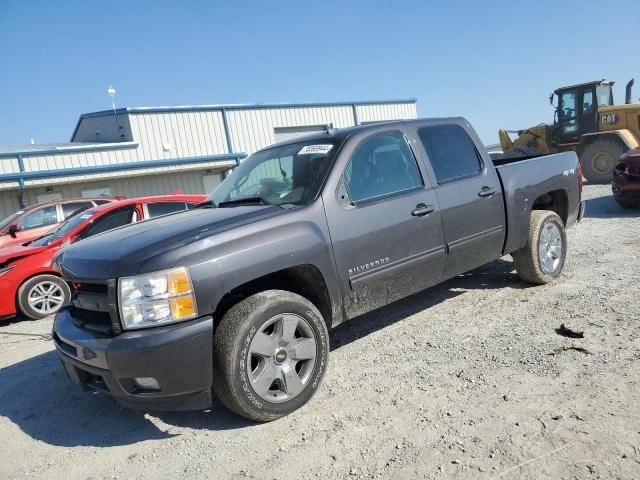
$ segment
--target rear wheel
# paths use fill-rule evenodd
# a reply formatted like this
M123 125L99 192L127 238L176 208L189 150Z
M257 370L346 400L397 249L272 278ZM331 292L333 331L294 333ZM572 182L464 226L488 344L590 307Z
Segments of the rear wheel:
M614 140L601 138L595 141L586 147L580 155L580 160L582 167L584 176L589 182L598 183L606 183L611 181L614 168L617 163L619 158L624 152L624 147L622 143Z
M291 413L306 403L314 394L321 382L327 366L329 349L328 333L324 320L315 306L304 297L287 291L270 290L248 297L231 308L222 318L214 336L214 367L213 390L222 403L237 414L256 421L271 421Z
M549 283L559 276L563 268L566 256L566 238L563 221L555 212L542 210L533 210L531 214L527 246L513 253L514 265L520 278L528 283L541 284Z
M26 316L33 319L40 319L58 312L63 305L69 301L70 297L70 290L67 284L63 280L56 276L52 275L39 275L28 280L21 285L18 291L17 298L19 310Z

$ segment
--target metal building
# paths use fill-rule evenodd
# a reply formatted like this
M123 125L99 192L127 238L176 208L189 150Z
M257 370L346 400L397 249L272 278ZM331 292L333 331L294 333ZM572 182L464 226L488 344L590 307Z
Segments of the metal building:
M223 173L249 154L272 143L324 129L331 124L337 128L387 120L416 118L416 99L383 101L295 104L221 105L127 108L83 114L78 121L69 143L15 147L0 147L0 219L26 205L59 198L102 196L136 196L171 193L178 190L188 193L208 193L221 181Z

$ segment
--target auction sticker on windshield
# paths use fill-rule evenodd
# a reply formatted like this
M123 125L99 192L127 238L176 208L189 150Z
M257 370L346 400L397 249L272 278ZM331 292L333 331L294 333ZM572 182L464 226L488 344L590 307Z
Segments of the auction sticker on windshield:
M302 148L298 153L298 155L313 154L327 154L333 147L333 145L327 144L320 144L316 145L308 145Z

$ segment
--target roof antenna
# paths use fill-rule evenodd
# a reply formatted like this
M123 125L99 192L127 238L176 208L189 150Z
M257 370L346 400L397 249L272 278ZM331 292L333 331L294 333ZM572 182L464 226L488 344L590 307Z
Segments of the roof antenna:
M333 124L334 123L329 123L325 125L325 133L332 133L330 132L334 129Z
M122 127L120 126L116 108L115 95L116 97L116 89L110 84L107 89L107 94L111 97L112 101L112 108L118 129L122 129ZM125 135L121 135L122 138Z

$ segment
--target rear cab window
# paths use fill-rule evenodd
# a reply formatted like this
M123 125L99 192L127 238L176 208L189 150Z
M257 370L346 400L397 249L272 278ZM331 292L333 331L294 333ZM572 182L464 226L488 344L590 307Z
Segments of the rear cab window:
M480 174L483 168L483 163L474 143L464 129L457 125L439 125L419 128L418 135L428 156L437 181L440 184L463 179Z

